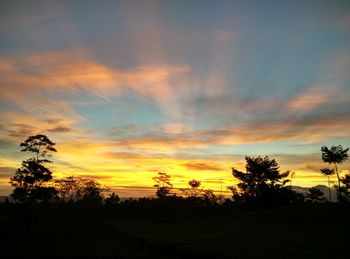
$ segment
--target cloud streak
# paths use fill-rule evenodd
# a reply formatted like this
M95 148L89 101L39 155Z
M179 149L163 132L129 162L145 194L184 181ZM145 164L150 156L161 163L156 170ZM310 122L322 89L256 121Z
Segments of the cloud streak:
M0 72L0 168L17 168L25 156L18 146L28 136L40 133L48 135L57 145L58 152L54 157L53 169L56 178L72 174L92 176L130 196L134 187L137 194L154 192L152 178L159 170L173 175L176 186L185 187L191 178L199 179L209 188L217 189L234 183L230 169L233 165L244 170L244 154L267 155L277 158L284 170L295 170L298 176L294 181L305 185L324 180L316 170L322 166L318 152L321 145L341 144L346 147L350 145L350 114L348 10L341 5L329 3L320 6L310 3L300 13L300 4L266 6L257 13L251 12L252 4L216 3L198 5L189 2L185 11L178 2L170 5L146 1L142 4L122 3L90 4L82 8L73 2L32 4L3 1L0 5ZM5 170L0 179L1 192L8 182ZM271 13L276 8L284 12Z

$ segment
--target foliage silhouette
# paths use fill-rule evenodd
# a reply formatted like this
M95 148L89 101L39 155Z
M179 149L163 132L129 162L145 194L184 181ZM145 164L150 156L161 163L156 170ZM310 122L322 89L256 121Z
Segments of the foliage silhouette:
M331 197L331 191L330 180L330 176L334 175L335 174L335 170L333 169L327 168L324 168L320 169L321 174L325 175L326 177L327 175L328 183L329 198L329 202L331 202L332 198Z
M194 202L201 203L206 206L208 206L212 204L222 203L224 199L224 197L220 195L215 195L213 191L209 189L200 188L201 186L201 181L200 181L193 179L188 182L189 187L191 188L184 188L180 189L182 193L182 196L189 200L191 200Z
M114 207L119 204L120 200L120 198L117 194L113 192L110 196L106 198L104 202L107 207Z
M48 185L52 178L52 172L44 164L53 162L46 158L51 157L51 152L58 152L54 147L55 144L45 135L35 135L28 138L19 145L24 148L20 151L24 152L28 151L34 153L34 156L22 162L21 168L17 169L14 177L10 178L10 182L15 188L11 195L14 200L21 202L25 202L48 201L57 197L57 193L54 187Z
M201 186L201 182L197 180L193 179L189 181L188 184L191 187L189 188L185 188L181 189L183 195L186 197L196 199L194 198L199 198L201 196L202 190L198 188Z
M348 199L350 195L350 174L346 174L343 178L342 176L340 180L342 184L341 188L341 192L345 197L342 196L342 201L349 201Z
M289 188L285 187L285 184L290 181L287 178L290 172L289 171L280 173L278 164L274 159L270 159L267 155L263 158L259 156L257 157L253 157L245 156L246 164L246 172L242 172L232 167L232 175L240 181L237 185L237 187L228 187L232 192L234 201L238 203L254 204L258 207L274 206L279 205L299 202L303 201L303 197Z
M171 182L171 176L166 173L160 172L158 172L158 175L152 178L155 182L156 184L152 185L157 188L156 195L158 198L163 199L168 197L172 195L172 190L173 186Z
M236 253L237 258L244 258L252 254L240 254L240 251L248 251L252 243L260 245L258 256L262 256L260 251L265 251L266 258L281 253L274 253L275 246L270 245L280 241L280 248L284 249L280 233L288 233L288 235L309 239L308 232L316 230L312 239L323 245L329 236L336 236L333 246L340 242L345 243L347 239L342 236L349 232L343 230L348 226L349 204L343 203L335 204L326 202L320 189L313 188L304 196L293 191L291 186L287 186L289 172L280 172L278 164L275 160L268 157L246 157L246 173L232 167L232 174L240 181L237 186L228 187L232 192L233 200L215 195L213 191L204 189L200 181L193 179L188 182L189 188L184 189L184 196L174 194L170 175L159 172L154 178L158 199L146 198L121 200L117 194L111 193L95 179L71 176L56 180L51 187L52 173L45 165L52 162L48 159L55 150L53 142L43 135L31 136L21 144L22 151L31 152L34 156L22 162L22 166L11 179L11 183L15 188L12 195L19 203L8 202L0 204L0 222L4 222L5 236L13 239L6 241L6 246L12 246L4 258L17 254L17 244L21 244L20 256L31 254L35 258L49 258L54 248L61 255L93 257L98 258L130 258L117 250L126 247L127 253L132 252L131 258L195 258L232 257L230 253ZM335 169L324 168L320 172L328 177L328 186L330 191L329 176L336 173L337 165L347 159L347 150L337 147L327 151L324 157L324 161L335 165ZM350 195L350 173L340 178L339 191L343 200ZM326 228L327 235L318 236L324 220L330 218L338 224L336 228ZM252 208L265 208L288 204L291 206L252 212ZM52 201L56 196L61 199L54 202L27 203L27 201ZM297 227L306 223L312 225L311 229ZM60 250L67 243L72 246L71 250ZM304 241L295 246L299 252L304 250L297 247L309 241ZM34 251L38 244L42 245L40 251ZM235 239L230 240L234 233L238 233ZM202 249L192 250L191 245ZM338 254L343 255L341 249L337 249ZM241 233L248 234L242 239ZM294 229L306 232L301 234ZM305 204L294 204L303 202L305 197ZM299 238L290 238L295 242ZM68 239L73 242L61 242ZM236 249L241 246L248 249ZM221 254L226 249L228 254ZM270 249L268 254L264 249ZM212 250L208 253L207 247Z
M200 181L193 179L188 182L188 183L191 187L192 189L196 189L200 187L201 183Z
M337 191L337 195L339 201L341 198L341 186L340 171L339 173L337 164L341 164L348 159L348 155L347 153L349 149L350 148L343 149L342 145L337 145L339 146L333 146L330 148L323 146L321 147L322 157L323 162L331 164L334 164L335 171L337 178L338 182Z
M104 187L98 182L92 178L88 178L73 176L69 176L62 179L59 179L55 181L57 191L60 198L65 201L75 202L79 201L83 201L89 203L101 204L103 201L103 194L109 190ZM117 196L114 195L113 199L117 199Z

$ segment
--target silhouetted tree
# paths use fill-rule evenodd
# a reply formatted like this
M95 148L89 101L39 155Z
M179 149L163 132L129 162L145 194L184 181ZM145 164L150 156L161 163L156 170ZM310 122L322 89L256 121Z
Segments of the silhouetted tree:
M311 187L313 188L310 188L308 193L306 193L306 201L313 202L325 202L326 200L325 196L324 198L324 193L319 189L315 187Z
M55 180L56 186L57 191L60 198L66 201L68 200L71 201L75 201L77 198L77 194L79 186L78 182L78 178L73 176L69 176L62 179L59 179Z
M79 186L77 195L83 199L83 200L88 201L101 202L103 198L102 194L105 191L101 184L94 179L90 178L81 178L80 180L80 184Z
M289 176L289 171L281 173L278 165L274 158L270 160L268 156L262 157L253 157L245 156L246 164L246 172L242 172L232 167L232 175L240 181L237 185L238 189L234 187L228 187L233 193L233 199L237 202L246 203L255 202L259 208L264 205L275 205L295 202L299 200L299 196L289 188L283 187L289 180L285 179Z
M191 198L198 198L201 194L202 190L198 188L201 186L201 182L197 180L193 179L189 181L188 184L191 187L189 188L181 189L181 190L183 194L184 195Z
M331 164L334 164L336 174L338 182L337 192L338 200L341 198L341 188L340 183L341 185L340 177L340 173L339 173L337 164L341 164L346 160L348 159L348 155L347 153L349 149L347 148L345 149L340 145L336 146L333 146L329 149L328 147L324 146L321 147L322 157L323 162Z
M346 200L348 201L348 199L345 198L350 196L350 174L346 174L345 176L340 179L340 180L343 185L341 187L341 191L346 197L342 197L345 199L342 200Z
M224 202L225 198L223 195L215 195L214 191L209 189L205 189L207 190L202 190L201 197L204 202L208 204L222 204Z
M193 179L188 182L189 187L191 188L187 188L179 189L182 191L182 195L187 198L198 203L202 203L204 205L211 205L217 203L221 203L224 199L225 198L221 195L215 195L214 191L209 189L200 188L201 186L201 181Z
M160 172L158 172L158 175L152 178L156 183L156 184L152 185L157 188L156 195L158 198L162 199L167 197L171 195L172 188L173 186L171 182L170 183L171 177L171 176L166 173Z
M113 192L110 196L105 199L105 205L109 207L112 207L117 205L120 201L120 200L119 196L115 193Z
M188 183L192 189L198 189L200 187L201 183L200 181L193 179L188 182Z
M93 178L89 178L70 176L62 179L55 180L57 190L60 198L64 200L73 201L83 201L91 203L101 203L103 199L103 194L108 190Z
M331 202L331 193L330 178L329 178L330 176L335 174L335 173L334 169L326 168L322 168L321 170L320 168L321 174L322 174L326 176L327 176L328 180L328 184L329 198L329 202Z
M14 176L10 180L11 185L15 187L15 188L11 196L15 200L22 202L35 201L47 201L57 196L57 193L54 187L47 186L48 182L52 179L52 172L44 164L53 162L46 158L51 157L51 152L57 152L53 145L55 145L46 135L34 135L36 136L31 136L19 145L24 148L20 151L26 152L26 151L34 153L34 156L22 162L22 166L16 172Z

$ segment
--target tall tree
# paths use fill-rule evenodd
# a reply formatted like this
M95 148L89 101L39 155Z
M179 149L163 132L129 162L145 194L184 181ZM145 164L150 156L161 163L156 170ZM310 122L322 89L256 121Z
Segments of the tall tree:
M155 184L153 186L157 188L156 195L158 198L162 199L168 197L171 193L172 188L173 186L171 182L171 176L166 173L160 172L158 172L158 175L152 178L155 182Z
M54 148L55 144L55 143L50 140L46 135L42 135L41 134L37 135L28 137L25 141L20 144L21 147L23 147L22 152L26 152L27 151L32 152L36 155L32 158L38 162L40 161L47 162L53 162L44 158L48 157L52 156L51 152L56 152L58 151ZM39 158L43 158L42 160Z
M32 201L45 201L56 197L57 193L54 187L47 186L47 184L52 178L52 172L44 165L48 163L53 163L47 158L51 156L51 152L58 152L54 147L55 144L45 135L34 135L36 136L31 136L19 145L23 147L22 152L30 152L34 153L34 156L26 160L22 161L22 166L16 172L14 176L10 180L11 185L15 187L15 188L11 196L16 200L23 202Z
M330 180L330 176L335 174L335 173L334 169L326 168L322 168L321 170L320 168L321 174L322 174L326 176L327 176L328 182L329 199L329 201L330 203L332 199L331 198L331 191Z
M242 172L232 167L232 175L240 181L237 185L238 189L233 187L229 188L233 191L234 200L247 203L255 201L258 207L263 206L263 203L285 202L289 202L289 199L296 193L289 188L283 187L289 180L286 179L290 172L288 171L281 173L278 164L274 159L270 159L267 155L263 158L259 156L257 157L253 157L245 156L246 164L246 172Z
M350 148L343 149L342 145L337 145L339 146L333 146L329 149L328 147L324 146L321 147L322 157L323 162L331 164L334 164L334 166L338 182L338 186L337 191L338 201L341 197L341 183L340 174L338 170L338 164L341 164L348 159L348 155L347 153L349 149Z

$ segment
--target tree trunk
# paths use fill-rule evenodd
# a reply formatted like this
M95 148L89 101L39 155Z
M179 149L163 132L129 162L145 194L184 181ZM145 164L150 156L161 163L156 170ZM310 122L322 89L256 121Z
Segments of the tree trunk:
M329 174L328 176L328 182L329 196L329 201L330 203L332 199L331 198L331 190L330 183Z
M335 165L335 169L337 177L338 183L337 195L338 197L338 203L340 200L340 178L338 170L336 163L334 163Z

